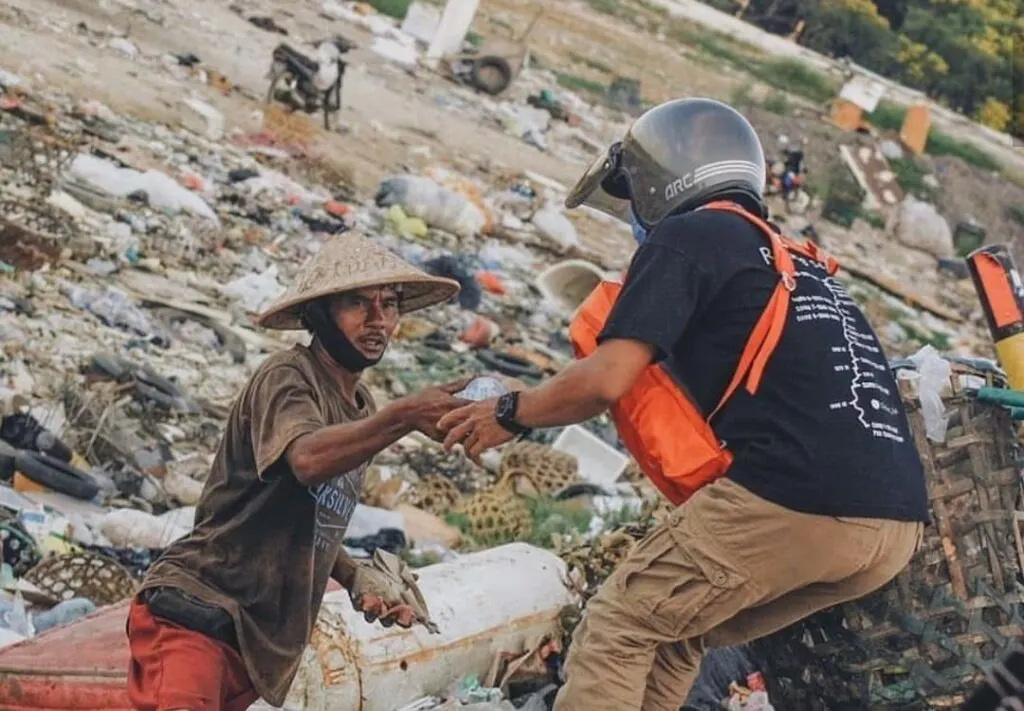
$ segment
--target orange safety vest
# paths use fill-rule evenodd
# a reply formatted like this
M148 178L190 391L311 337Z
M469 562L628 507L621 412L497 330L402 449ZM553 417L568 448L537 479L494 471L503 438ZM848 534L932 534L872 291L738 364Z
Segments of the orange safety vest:
M839 268L835 260L822 253L815 243L798 243L775 232L767 223L732 202L717 201L700 208L728 211L742 216L760 228L770 245L774 264L781 278L764 311L754 327L739 360L735 373L714 410L705 418L695 404L659 363L646 368L628 392L612 406L610 413L621 439L642 470L673 504L681 504L700 488L723 475L732 464L733 457L711 429L710 422L744 381L750 395L756 392L768 361L780 340L787 317L792 293L796 285L796 271L790 252L819 261L832 276ZM583 358L596 351L598 338L623 286L619 282L603 281L584 301L570 325L569 334L577 358Z

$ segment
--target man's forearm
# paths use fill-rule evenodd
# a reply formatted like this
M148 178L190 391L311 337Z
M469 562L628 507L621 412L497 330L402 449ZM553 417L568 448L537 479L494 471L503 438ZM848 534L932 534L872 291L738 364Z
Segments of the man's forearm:
M536 428L558 427L583 422L604 412L630 390L642 372L651 364L656 348L643 342L627 339L609 339L602 343L593 354L570 365L555 377L539 386L520 393L516 420L525 427Z
M516 420L525 427L536 428L559 427L583 422L602 413L615 403L602 386L600 374L595 371L596 362L588 359L574 363L553 378L536 387L520 392Z
M359 564L350 556L344 547L339 550L339 554L331 574L332 578L347 590L351 590L352 584L357 568Z
M356 468L409 433L414 429L400 402L390 404L368 418L327 427L297 439L288 452L288 462L295 476L305 485L312 486L331 480L339 474Z

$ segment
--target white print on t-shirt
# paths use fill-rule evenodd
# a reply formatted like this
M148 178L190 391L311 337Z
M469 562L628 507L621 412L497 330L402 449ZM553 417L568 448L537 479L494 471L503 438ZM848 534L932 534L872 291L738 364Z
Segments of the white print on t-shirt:
M367 467L365 463L359 467L330 481L308 488L309 493L316 500L314 543L317 550L326 551L342 540L358 500L358 493L361 488L363 475Z
M797 288L791 301L797 329L814 322L821 326L834 326L837 330L834 346L829 350L834 359L832 369L836 376L847 381L846 396L829 404L829 409L834 412L848 410L854 414L857 423L877 438L885 438L898 443L904 442L899 425L902 412L897 403L896 395L888 385L889 379L884 377L889 369L885 356L873 335L860 330L859 309L844 286L828 274L820 263L794 254L792 258L797 271ZM801 292L800 283L806 279L822 285L822 293L810 294ZM760 251L766 264L772 265L773 259L770 248L764 247Z

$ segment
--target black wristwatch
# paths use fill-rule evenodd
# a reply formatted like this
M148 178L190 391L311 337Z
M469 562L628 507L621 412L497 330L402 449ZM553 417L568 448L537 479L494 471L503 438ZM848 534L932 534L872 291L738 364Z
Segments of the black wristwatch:
M528 435L532 432L531 428L524 427L515 420L519 402L519 391L514 391L505 394L499 397L495 409L495 414L496 420L500 426L509 432L520 437Z

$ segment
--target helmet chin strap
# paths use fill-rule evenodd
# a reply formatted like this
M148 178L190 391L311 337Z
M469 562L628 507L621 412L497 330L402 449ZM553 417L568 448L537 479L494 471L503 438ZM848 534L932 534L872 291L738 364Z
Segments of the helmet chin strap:
M303 326L310 331L335 363L348 372L359 373L379 362L383 356L371 359L362 354L336 325L331 317L326 301L320 300L307 304L302 315Z

